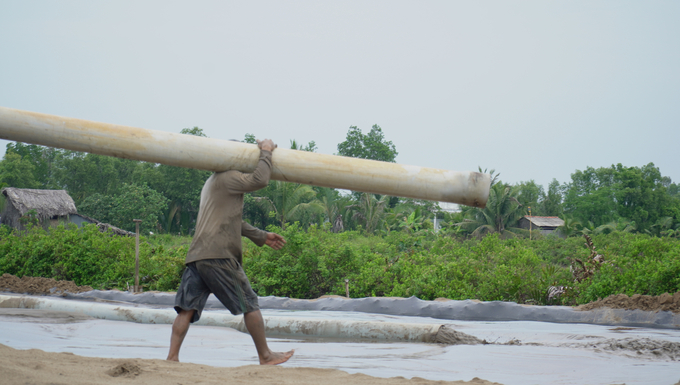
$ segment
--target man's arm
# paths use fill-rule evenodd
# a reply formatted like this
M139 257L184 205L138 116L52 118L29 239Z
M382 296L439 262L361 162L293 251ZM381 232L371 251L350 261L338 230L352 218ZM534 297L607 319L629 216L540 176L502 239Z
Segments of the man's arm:
M259 139L257 142L260 149L260 155L257 168L251 173L239 173L237 178L230 179L228 187L233 193L243 193L255 191L266 187L270 179L272 166L272 152L277 146L271 139L265 139L261 141Z
M284 238L280 235L275 233L267 232L259 229L251 225L244 221L242 221L241 231L241 235L247 237L257 245L261 247L266 244L267 245L275 250L279 250L284 246L286 242Z
M267 232L259 229L251 225L244 221L242 221L241 230L241 235L248 238L260 247L266 244L267 236Z

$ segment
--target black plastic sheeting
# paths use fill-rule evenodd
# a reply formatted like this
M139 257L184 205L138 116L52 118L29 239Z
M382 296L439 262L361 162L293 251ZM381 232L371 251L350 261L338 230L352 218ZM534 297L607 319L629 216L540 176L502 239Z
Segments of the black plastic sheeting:
M513 302L503 302L499 301L485 302L472 300L426 301L414 297L402 298L371 297L356 299L349 299L341 297L326 297L313 300L303 300L269 296L259 298L260 309L265 309L361 312L390 315L428 317L447 320L482 321L533 321L559 323L579 323L620 326L667 328L680 329L680 315L667 311L652 312L639 310L630 310L603 308L587 311L581 311L565 306L542 306L520 305ZM95 290L77 294L67 294L66 298L89 300L103 300L142 304L150 306L167 307L174 306L174 293L150 292L134 294L128 292ZM206 309L224 309L223 305L211 294L206 305Z

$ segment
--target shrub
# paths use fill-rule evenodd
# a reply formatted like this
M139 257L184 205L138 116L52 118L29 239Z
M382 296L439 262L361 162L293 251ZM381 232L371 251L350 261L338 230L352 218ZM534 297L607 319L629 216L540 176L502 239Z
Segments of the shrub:
M274 226L268 229L286 237L287 245L278 251L244 240L244 267L257 294L305 298L315 298L327 294L345 295L345 279L350 280L350 297L384 296L417 297L428 300L437 298L512 301L520 303L546 304L549 286L568 286L567 294L555 302L562 304L584 303L618 293L658 295L663 293L680 291L680 240L639 234L615 233L593 236L593 242L605 261L593 276L576 284L569 269L571 258L585 258L590 254L582 238L501 239L495 234L479 240L462 240L426 232L393 232L382 236L350 231L336 234L314 225L305 230L295 223L282 230ZM0 226L0 273L47 277L70 280L99 289L125 289L134 282L134 238L101 233L93 225L79 229L72 225L44 230L40 227L29 227L27 231L17 232ZM146 290L177 290L191 237L155 236L140 238L140 282Z

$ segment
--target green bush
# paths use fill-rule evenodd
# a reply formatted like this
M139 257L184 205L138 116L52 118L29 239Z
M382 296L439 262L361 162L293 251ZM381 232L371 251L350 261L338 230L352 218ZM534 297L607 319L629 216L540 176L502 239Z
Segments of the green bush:
M593 238L593 243L603 245L601 254L605 257L605 263L599 271L592 279L579 285L580 294L578 299L578 303L586 303L615 294L624 294L659 295L665 293L674 293L680 290L680 241L670 238L660 238L642 234L632 234L619 232Z
M655 295L680 291L680 240L619 232L593 236L594 245L605 261L591 278L575 283L569 268L575 257L584 260L591 255L582 238L501 239L495 234L479 240L461 240L428 232L392 232L386 235L367 235L355 230L336 234L315 226L305 230L295 223L284 230L271 226L269 230L283 235L288 243L279 252L244 240L244 267L258 295L285 296L295 298L315 298L326 294L345 295L345 280L349 280L350 297L384 296L415 297L428 300L437 298L511 301L534 304L548 304L548 287L566 286L568 293L551 304L569 304L584 303L618 293ZM44 230L38 226L19 232L0 226L0 273L49 277L74 281L79 285L88 285L101 289L125 289L134 282L135 238L100 233L95 226L85 226L81 230L72 225ZM191 238L166 235L140 237L140 281L145 290L177 290Z
M134 283L135 238L117 236L110 233L101 233L96 226L90 224L78 229L73 223L45 230L41 227L33 227L21 232L12 231L6 226L0 227L0 274L8 273L18 276L50 277L60 280L72 280L78 285L88 285L98 289L126 289ZM175 290L179 283L187 247L181 246L167 249L153 246L142 237L140 244L140 278L142 286L154 290Z

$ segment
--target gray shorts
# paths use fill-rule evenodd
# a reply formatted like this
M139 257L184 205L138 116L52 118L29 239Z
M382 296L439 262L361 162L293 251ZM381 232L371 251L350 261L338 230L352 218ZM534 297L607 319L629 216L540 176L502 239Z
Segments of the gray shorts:
M191 323L199 320L203 309L210 293L214 294L223 305L234 315L259 310L258 297L252 289L248 279L240 264L235 259L217 259L201 260L187 264L176 295L174 308L178 313L182 310L195 310Z

